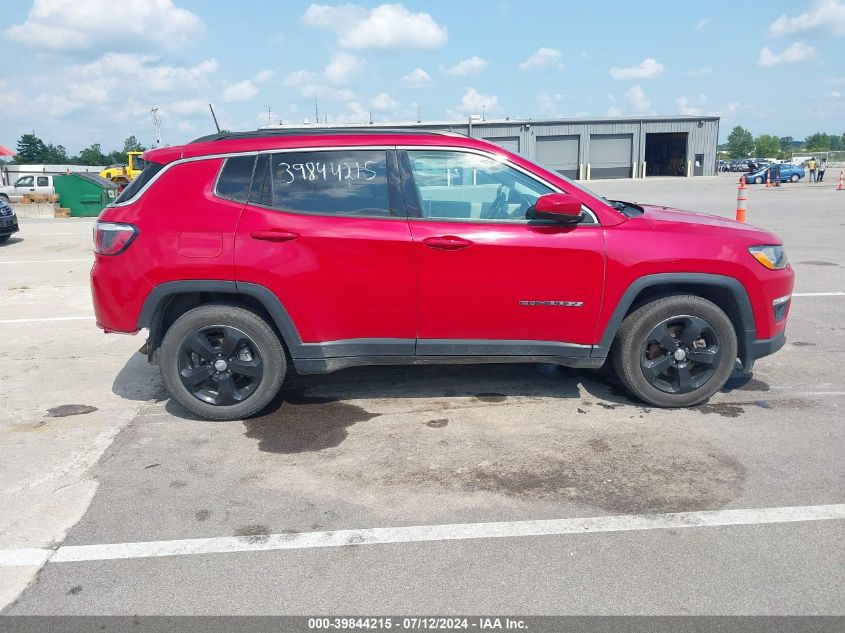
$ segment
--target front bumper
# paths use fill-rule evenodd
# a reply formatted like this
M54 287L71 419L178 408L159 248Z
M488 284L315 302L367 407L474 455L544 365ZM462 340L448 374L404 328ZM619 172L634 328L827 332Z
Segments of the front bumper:
M758 339L752 340L746 343L744 355L740 358L741 368L741 372L747 373L751 371L756 360L763 357L773 354L782 348L786 341L785 329L774 337L767 339Z
M9 217L5 216L0 218L0 236L12 234L19 231L19 227L18 222L16 216Z

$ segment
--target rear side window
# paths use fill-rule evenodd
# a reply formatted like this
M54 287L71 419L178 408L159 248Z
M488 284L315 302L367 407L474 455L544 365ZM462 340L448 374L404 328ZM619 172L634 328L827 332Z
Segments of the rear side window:
M387 171L387 152L383 150L346 150L342 151L327 151L284 153L272 155L269 172L262 183L256 182L253 186L253 200L257 194L266 205L270 192L272 199L267 206L283 211L318 214L381 217L391 216L391 210Z
M151 162L150 161L139 176L130 182L130 183L122 192L115 201L116 204L130 200L133 197L160 171L164 168L164 165Z
M48 177L44 176L39 176L37 179L37 186L44 187L49 186L49 182Z
M250 187L256 155L227 158L219 176L216 188L216 194L220 197L239 202L246 203L249 196Z

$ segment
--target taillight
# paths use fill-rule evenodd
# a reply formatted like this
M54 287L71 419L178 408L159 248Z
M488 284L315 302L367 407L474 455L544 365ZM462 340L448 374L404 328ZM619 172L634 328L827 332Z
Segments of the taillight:
M94 227L94 252L101 255L117 255L126 250L138 233L137 228L130 224L126 224L107 222L97 222Z

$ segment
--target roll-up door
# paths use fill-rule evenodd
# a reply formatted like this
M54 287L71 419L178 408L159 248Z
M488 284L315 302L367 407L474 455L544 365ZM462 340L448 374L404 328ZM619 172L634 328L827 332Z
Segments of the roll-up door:
M632 134L598 134L590 136L589 156L588 161L590 165L590 179L613 178L627 178L632 176Z
M536 142L536 154L537 162L546 167L554 170L569 178L574 179L578 178L579 148L580 137L576 135L568 136L555 136L537 137Z
M520 146L519 137L495 137L491 138L484 138L484 140L494 143L513 153L520 153Z

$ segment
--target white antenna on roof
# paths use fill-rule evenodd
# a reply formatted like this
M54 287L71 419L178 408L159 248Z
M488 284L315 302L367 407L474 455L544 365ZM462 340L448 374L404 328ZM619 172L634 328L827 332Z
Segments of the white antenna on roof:
M152 107L150 110L153 118L155 131L155 141L156 147L161 147L160 125L161 125L160 119L157 114L158 110L158 107Z

